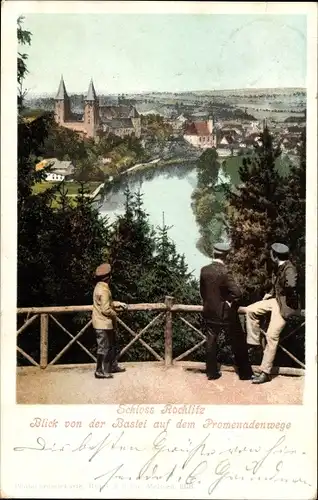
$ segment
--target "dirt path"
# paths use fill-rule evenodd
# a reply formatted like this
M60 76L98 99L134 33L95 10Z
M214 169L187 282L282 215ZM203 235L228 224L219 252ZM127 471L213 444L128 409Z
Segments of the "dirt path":
M204 365L199 363L185 363L166 369L158 363L127 363L122 365L126 367L126 372L114 375L112 380L96 380L93 375L94 366L86 365L82 367L40 370L35 368L19 368L17 376L17 403L26 404L159 404L167 403L186 404L292 404L302 404L304 377L275 376L271 382L261 385L251 385L251 381L240 381L235 373L223 371L221 378L216 381L208 381L204 372Z

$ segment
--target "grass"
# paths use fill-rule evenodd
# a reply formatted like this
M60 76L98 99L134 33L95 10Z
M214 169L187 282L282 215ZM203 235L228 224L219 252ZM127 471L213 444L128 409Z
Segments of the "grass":
M74 182L65 182L65 187L67 190L67 197L70 198L70 203L75 205L76 201L75 199L81 186L80 183ZM45 192L49 188L57 186L61 184L61 182L50 182L45 181L35 184L33 188L33 193L37 194ZM89 194L93 193L96 188L102 183L100 182L91 181L86 183L85 186L89 193ZM52 208L60 208L60 202L59 204L60 196L57 192L52 202Z
M57 186L61 184L61 182L52 182L42 181L44 182L37 183L33 188L33 192L34 194L38 194L45 191L50 188L53 187ZM81 186L80 183L74 182L65 182L65 187L68 191L67 195L69 196L73 196L77 194ZM91 193L102 183L100 182L91 181L86 183L84 187Z
M225 163L224 170L231 178L232 185L236 185L240 183L239 172L239 168L242 164L243 156L233 156L235 157L224 158ZM289 167L291 162L285 156L280 156L276 161L276 166L278 171L281 175L286 176L289 171ZM222 158L218 158L219 161L222 165Z
M74 182L66 182L64 187L68 190L67 196L70 200L71 205L76 205L76 196L80 187L81 187L80 183ZM33 193L37 194L45 192L49 188L57 186L61 184L61 182L50 182L44 181L36 184L33 188ZM91 181L86 183L86 188L89 192L89 194L93 193L96 188L102 183L100 182ZM52 201L52 208L60 208L60 194L56 193L54 198Z

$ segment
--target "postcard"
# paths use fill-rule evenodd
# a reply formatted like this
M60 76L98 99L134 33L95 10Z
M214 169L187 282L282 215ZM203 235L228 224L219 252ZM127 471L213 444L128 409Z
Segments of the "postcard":
M1 216L1 492L3 498L170 498L310 500L316 498L317 250L317 5L313 3L156 2L10 1L2 3Z

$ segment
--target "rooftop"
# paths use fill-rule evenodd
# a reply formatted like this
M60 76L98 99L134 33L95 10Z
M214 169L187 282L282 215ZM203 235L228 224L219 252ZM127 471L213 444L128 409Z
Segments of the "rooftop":
M206 121L195 121L193 122L187 126L186 125L185 135L191 135L206 136L211 135L211 134L208 127L208 122Z
M280 375L274 376L270 383L252 386L250 381L241 381L233 371L229 371L231 367L224 367L221 378L215 381L208 381L205 374L205 366L203 362L174 362L172 367L166 368L162 362L137 362L119 363L126 368L126 372L117 374L110 380L99 380L94 378L94 371L95 365L90 364L80 365L57 365L49 366L44 370L34 367L17 367L17 404L161 404L165 403L182 404L238 404L243 405L280 404L285 405L302 404L302 396L304 381L304 376L286 376Z
M133 124L131 119L130 118L126 118L116 119L117 118L110 120L106 120L102 123L104 123L113 129L119 129L123 128L124 129L129 128L133 128Z
M103 119L124 118L137 118L139 115L137 111L134 106L128 105L113 105L115 106L103 105L105 106L100 106L100 113Z
M97 97L93 82L93 80L91 80L89 86L86 98L84 99L87 101L96 101L97 99Z
M55 98L57 100L63 100L66 98L68 98L68 96L65 85L64 80L62 75L61 78L57 94Z
M74 166L73 166L71 161L61 161L55 158L48 158L50 159L45 159L40 162L36 165L36 170L40 170L48 166L50 166L50 172L52 173L65 175L69 175L73 173L74 171Z

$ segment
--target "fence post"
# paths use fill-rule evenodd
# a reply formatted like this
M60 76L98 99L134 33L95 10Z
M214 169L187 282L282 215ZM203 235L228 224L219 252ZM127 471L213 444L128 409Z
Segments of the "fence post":
M47 367L48 363L48 329L49 315L44 313L42 313L40 319L40 366L43 370Z
M165 299L165 304L167 308L166 312L165 335L165 367L172 366L172 336L173 332L172 325L172 315L171 308L173 304L174 300L174 298L170 296L166 296Z

